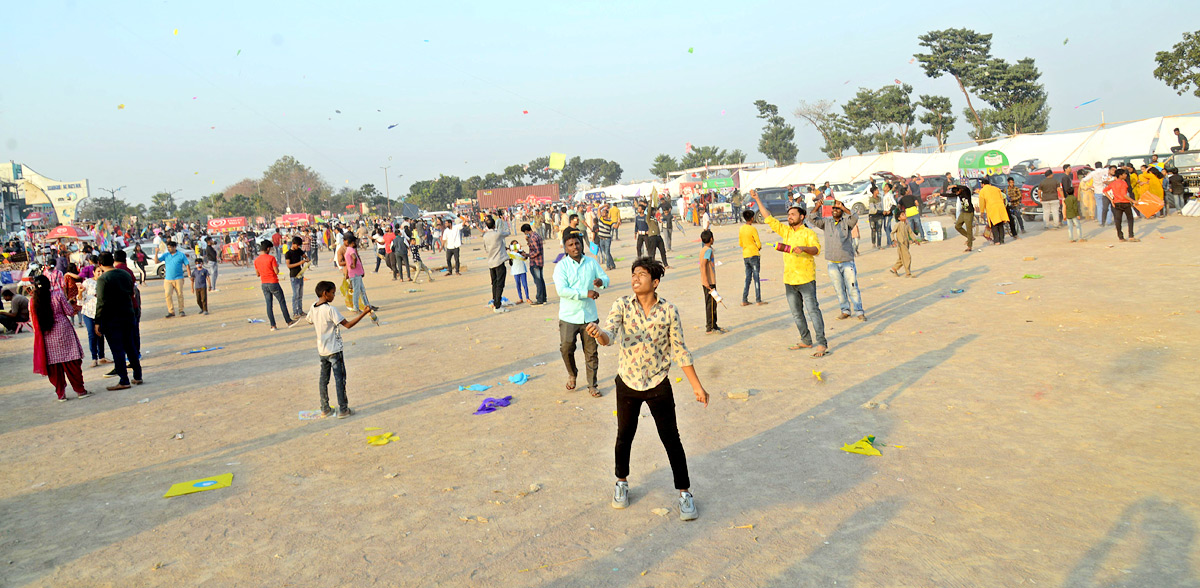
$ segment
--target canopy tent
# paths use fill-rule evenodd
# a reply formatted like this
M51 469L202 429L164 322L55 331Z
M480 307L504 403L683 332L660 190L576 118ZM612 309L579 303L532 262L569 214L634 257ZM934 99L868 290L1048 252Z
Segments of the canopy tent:
M980 145L971 145L941 153L895 153L851 155L832 161L802 163L760 170L742 170L740 187L743 192L756 188L808 184L853 182L868 179L873 172L888 171L899 176L957 174L959 160L965 152L983 150L997 150L1006 154L1012 164L1036 158L1042 167L1060 167L1065 164L1092 164L1097 161L1105 162L1112 157L1155 153L1167 155L1176 142L1172 129L1179 128L1184 135L1194 139L1200 132L1200 114L1150 118L1139 121L1098 126L1091 129L1059 133L1010 136Z
M47 240L64 239L68 239L92 241L95 238L85 230L69 225L59 225L48 232L44 238Z
M773 187L785 187L789 185L787 177L798 170L803 164L798 163L787 166L772 168L768 168L759 172L743 172L740 191L746 193L754 189Z

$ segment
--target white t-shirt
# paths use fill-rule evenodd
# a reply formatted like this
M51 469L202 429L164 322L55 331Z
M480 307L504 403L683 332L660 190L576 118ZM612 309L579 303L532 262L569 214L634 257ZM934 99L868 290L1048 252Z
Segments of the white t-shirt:
M343 345L339 329L340 323L345 319L332 303L318 305L314 303L306 317L307 322L314 325L317 337L317 346L320 356L327 356L343 351Z
M701 221L701 225L702 229L706 230L710 229L711 223L711 218L707 210L703 215Z
M448 231L443 232L443 237L445 240L445 248L450 249L456 249L461 247L462 243L462 233L463 225L459 222L455 222Z
M512 262L512 271L513 275L523 274L527 273L527 264L525 259L518 248L511 245L508 254Z

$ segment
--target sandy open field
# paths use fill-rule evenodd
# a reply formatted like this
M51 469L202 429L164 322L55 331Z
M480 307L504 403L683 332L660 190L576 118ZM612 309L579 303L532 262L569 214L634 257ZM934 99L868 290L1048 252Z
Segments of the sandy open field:
M743 275L734 225L717 229L718 285L731 306L719 312L728 334L705 336L695 228L674 238L673 266L658 292L680 306L697 370L714 399L706 409L692 401L686 384L676 385L679 419L701 518L681 523L666 458L649 418L643 418L632 456L632 507L611 509L615 350L601 348L602 399L564 390L554 303L494 316L478 236L464 246L465 276L415 286L368 273L367 286L385 325L365 321L345 335L350 399L358 414L346 420L299 421L297 411L317 409L315 336L307 325L274 333L246 319L266 315L253 271L222 266L221 291L210 296L211 315L165 320L161 281L147 284L142 332L146 385L119 392L103 392L102 369L84 369L95 399L57 404L47 380L31 372L31 334L0 342L0 585L7 586L1113 586L1146 587L1200 586L1196 481L1200 261L1195 220L1176 217L1137 224L1142 243L1119 244L1113 229L1086 224L1087 243L1068 244L1066 230L1044 232L1036 225L1019 241L963 254L961 237L913 248L915 280L888 274L895 250L874 252L865 238L858 269L869 322L841 321L823 261L818 262L819 291L833 355L819 361L785 348L797 338L783 294L781 257L763 253L764 306L738 306ZM532 376L524 387L506 383L487 394L515 396L512 406L482 417L471 414L484 396L458 386L498 383L521 370ZM625 258L599 302L604 315L615 296L626 293L633 243L626 230L613 255ZM232 487L162 499L172 484L232 472ZM839 449L869 433L884 445L880 458L849 454ZM367 426L397 434L399 442L369 447ZM224 350L182 357L180 350L221 345ZM314 279L334 276L326 252ZM746 401L726 398L736 390L751 390Z

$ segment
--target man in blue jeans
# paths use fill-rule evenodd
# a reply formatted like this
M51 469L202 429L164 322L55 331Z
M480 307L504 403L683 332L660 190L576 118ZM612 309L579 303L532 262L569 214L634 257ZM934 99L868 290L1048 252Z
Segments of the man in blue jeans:
M790 346L790 350L813 349L812 357L819 358L829 354L824 325L817 298L815 278L815 265L814 256L820 254L820 243L816 233L804 225L806 211L802 205L795 204L788 208L786 225L775 220L756 193L752 192L755 202L764 215L765 223L783 239L774 247L784 255L784 276L785 292L792 315L800 335L800 342ZM809 319L812 323L812 330L815 334L815 349L813 335L806 324Z
M272 243L268 240L263 240L260 245L260 254L254 261L255 274L260 278L261 286L267 309L267 314L271 332L277 330L273 309L274 300L278 300L286 324L289 328L295 324L288 311L283 292L278 280L278 264L271 254Z
M289 270L289 274L292 292L292 315L298 319L305 316L302 300L304 279L301 274L309 260L303 246L303 239L298 236L292 238L292 246L285 255L286 266Z
M544 277L544 249L542 237L527 224L522 224L521 231L527 236L529 273L535 285L534 300L530 306L538 306L546 303L547 298Z
M824 230L824 247L828 273L838 297L841 313L838 319L843 320L851 317L851 311L862 321L867 321L861 301L861 294L857 282L855 255L852 232L858 221L858 217L854 214L840 201L835 201L829 218L818 218L810 222L813 226Z
M597 217L596 242L598 246L598 259L605 264L606 270L612 270L616 269L615 261L611 252L611 246L613 226L610 216L610 205L606 203L602 205Z

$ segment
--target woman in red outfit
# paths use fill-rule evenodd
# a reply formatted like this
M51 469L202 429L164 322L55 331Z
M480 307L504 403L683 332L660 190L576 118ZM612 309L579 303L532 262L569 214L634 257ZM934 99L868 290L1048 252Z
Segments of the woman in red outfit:
M82 349L70 319L76 311L60 289L52 289L50 280L44 274L35 278L30 314L34 333L33 369L35 373L46 375L55 388L58 401L66 402L65 387L68 379L79 398L88 398L93 395L85 389L81 369Z

